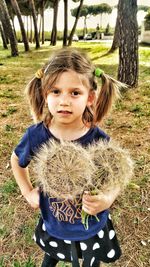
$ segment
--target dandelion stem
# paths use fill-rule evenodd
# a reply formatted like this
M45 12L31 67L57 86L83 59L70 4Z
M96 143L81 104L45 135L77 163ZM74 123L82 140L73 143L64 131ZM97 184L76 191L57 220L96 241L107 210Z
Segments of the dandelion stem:
M90 229L89 228L89 217L92 216L88 214L83 210L82 209L81 216L82 224L83 224L86 230ZM98 217L96 216L98 215L93 215L98 222L100 221Z

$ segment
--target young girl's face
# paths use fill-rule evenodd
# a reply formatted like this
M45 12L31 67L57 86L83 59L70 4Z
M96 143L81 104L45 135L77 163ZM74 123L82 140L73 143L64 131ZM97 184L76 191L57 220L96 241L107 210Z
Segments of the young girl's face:
M83 124L82 120L82 116L86 106L91 106L94 100L94 92L89 89L91 88L88 88L88 81L85 81L87 82L83 84L83 80L85 80L84 76L72 70L68 70L70 71L63 72L58 78L55 83L48 91L47 99L46 100L48 104L48 108L53 117L53 121L61 124L73 124L77 126L82 123Z

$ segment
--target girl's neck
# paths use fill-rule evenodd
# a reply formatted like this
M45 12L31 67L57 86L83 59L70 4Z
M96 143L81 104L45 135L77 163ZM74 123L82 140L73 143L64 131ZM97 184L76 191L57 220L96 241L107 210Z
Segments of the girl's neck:
M49 129L53 136L54 136L58 139L62 140L71 141L78 139L83 136L87 133L90 127L87 127L83 122L79 125L75 126L77 127L73 127L63 124L65 125L62 125L56 124L52 121L49 127Z

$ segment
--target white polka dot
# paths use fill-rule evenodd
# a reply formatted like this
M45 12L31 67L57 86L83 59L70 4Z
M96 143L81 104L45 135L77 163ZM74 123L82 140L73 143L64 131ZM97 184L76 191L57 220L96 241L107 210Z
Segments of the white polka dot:
M42 229L44 231L46 231L46 228L44 223L43 222Z
M81 242L80 243L81 250L85 251L87 249L87 245L85 243Z
M95 260L95 258L94 256L91 260L90 265L91 266L92 266Z
M63 241L67 244L71 244L71 241L69 240L65 240Z
M44 248L45 246L45 245L42 239L40 239L40 243Z
M113 249L111 249L107 255L108 258L113 258L115 254L115 250Z
M58 247L58 244L54 241L50 241L49 244L50 246L54 247Z
M102 229L97 235L100 237L98 238L103 238L104 236L104 231Z
M65 255L64 255L61 253L57 253L57 256L61 259L65 259Z
M95 250L99 248L100 248L100 247L99 243L95 243L93 246L93 250Z
M111 215L109 213L108 217L111 221Z
M33 238L33 239L36 243L36 237L34 233Z
M110 230L109 233L109 238L110 240L114 238L113 237L115 236L115 231L114 230Z

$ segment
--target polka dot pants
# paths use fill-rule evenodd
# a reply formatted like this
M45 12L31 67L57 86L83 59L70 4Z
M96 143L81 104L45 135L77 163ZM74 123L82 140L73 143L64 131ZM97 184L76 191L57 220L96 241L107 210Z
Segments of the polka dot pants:
M109 217L107 223L103 229L101 230L93 237L83 241L79 241L61 240L51 236L47 232L43 221L41 217L37 227L35 231L34 239L37 244L44 250L46 254L58 261L63 261L72 262L72 267L79 267L78 258L82 259L83 263L82 267L95 267L98 262L102 261L107 263L116 261L120 256L121 252L115 232L112 223L111 219L109 214Z

